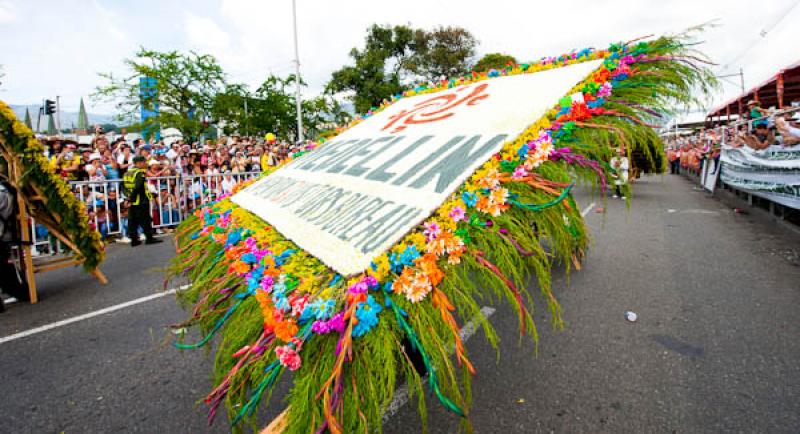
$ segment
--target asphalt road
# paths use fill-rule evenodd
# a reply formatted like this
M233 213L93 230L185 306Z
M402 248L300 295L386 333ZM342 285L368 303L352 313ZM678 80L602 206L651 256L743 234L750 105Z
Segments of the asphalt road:
M466 344L478 373L473 382L474 402L470 416L476 433L593 432L661 433L738 432L800 433L800 235L755 214L734 214L730 207L696 190L684 177L649 177L638 183L631 211L620 201L577 194L581 207L595 202L607 212L586 214L595 241L583 269L568 276L555 270L554 283L566 323L565 330L552 330L543 309L536 309L540 338L537 357L530 342L519 342L515 315L501 305L491 319L502 337L500 359L479 333ZM0 433L91 433L98 432L195 433L230 431L223 416L209 429L198 401L210 390L211 358L203 351L178 351L169 346L169 333L163 328L186 317L170 295L64 326L0 344ZM74 269L44 273L40 280L40 305L14 305L0 317L0 338L162 291L161 270L173 253L168 242L157 246L112 246L104 270L112 282L104 287ZM442 409L433 396L427 396L430 433L458 432L460 420ZM421 430L413 401L383 426L388 433L415 433ZM633 310L640 316L636 323L626 322L623 312ZM280 406L279 401L261 418L268 421Z

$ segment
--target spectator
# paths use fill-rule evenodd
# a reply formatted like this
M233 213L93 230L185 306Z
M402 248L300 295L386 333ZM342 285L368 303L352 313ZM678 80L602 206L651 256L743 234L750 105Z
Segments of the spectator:
M56 168L61 174L63 178L69 181L73 181L77 180L81 165L81 157L76 151L76 146L72 143L67 143L62 151L56 159Z
M221 182L221 187L220 194L231 194L236 183L232 178L231 171L225 171L223 179Z
M123 141L118 143L118 149L116 159L119 168L120 174L121 177L127 170L133 166L133 162L134 154L131 152L131 148Z
M770 113L768 111L760 107L760 102L753 100L751 100L747 103L749 119L753 121L753 127L760 125L767 125L767 119L759 119L768 115Z
M89 181L97 181L95 182L106 181L108 173L106 168L103 162L103 158L101 154L97 153L94 153L89 155L89 164L86 165L86 170Z
M611 177L614 177L614 192L613 197L615 198L619 197L623 199L627 198L623 195L622 186L628 183L628 179L629 161L622 148L621 147L617 149L616 155L609 161L613 172Z
M743 140L746 145L755 150L763 150L775 143L775 137L773 132L767 129L767 123L760 123L755 126L754 134L747 134L742 137Z
M787 114L786 117L775 117L775 126L781 136L781 142L783 146L794 146L800 143L800 128L799 128L791 122L791 119L797 119L800 114L795 113L793 117Z

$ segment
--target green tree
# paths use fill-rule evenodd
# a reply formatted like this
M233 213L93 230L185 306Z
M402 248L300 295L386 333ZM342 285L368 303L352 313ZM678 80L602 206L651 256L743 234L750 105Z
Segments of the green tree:
M478 44L477 39L466 29L459 27L440 27L430 31L419 30L415 31L415 71L428 81L435 81L455 77L470 72L470 66L475 55L475 48Z
M332 77L326 87L326 93L331 94L345 93L353 102L356 111L362 113L380 104L383 100L401 92L407 85L459 75L467 72L478 42L467 30L457 27L440 27L430 31L415 29L405 25L391 26L372 25L367 31L364 49L353 48L349 54L354 64L344 66L332 73Z
M374 25L368 28L364 50L353 48L350 53L353 63L333 72L331 80L326 87L326 91L331 94L342 93L350 93L357 112L365 112L377 105L384 99L403 91L402 83L403 75L413 71L416 65L415 52L415 33L409 26L384 26Z
M210 112L213 122L222 128L224 134L231 134L235 132L240 132L246 134L250 134L250 123L247 114L248 105L252 106L254 102L250 94L245 85L239 84L228 84L223 91L215 95Z
M27 127L32 130L32 123L29 111L27 107L26 107L25 111L24 122Z
M316 138L325 132L335 128L337 126L346 124L350 118L350 114L346 112L338 101L329 95L320 95L320 96L302 101L303 123L306 137L312 138Z
M107 82L103 85L98 86L92 96L98 99L115 102L121 118L135 117L142 107L139 79L145 77L153 79L155 84L155 101L159 106L159 114L144 121L142 126L151 130L160 128L173 127L179 129L185 137L197 137L207 129L207 124L203 122L204 115L210 112L217 93L225 87L225 74L215 58L211 55L199 54L193 51L186 54L175 51L161 52L140 48L133 59L126 59L124 63L130 70L129 74L121 78L109 73L98 74Z
M89 126L89 123L87 114L84 103L83 98L81 98L80 103L79 112L77 122L77 129L84 130L88 130Z
M271 132L281 137L293 139L297 137L295 94L294 90L295 76L291 75L285 78L270 75L255 92L248 91L246 86L238 84L228 85L224 91L217 94L211 111L213 121L221 126L225 134L261 135ZM315 137L323 130L345 121L347 114L329 94L302 100L303 123L306 137ZM301 86L306 85L301 80Z
M492 69L504 69L509 63L515 64L517 63L516 59L510 55L499 53L490 53L485 55L474 65L472 69L477 72L483 72Z

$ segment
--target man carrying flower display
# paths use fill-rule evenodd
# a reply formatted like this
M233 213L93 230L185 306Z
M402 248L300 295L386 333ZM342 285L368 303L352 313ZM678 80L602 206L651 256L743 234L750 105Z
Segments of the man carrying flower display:
M134 168L127 171L124 176L123 181L123 191L126 197L126 201L129 205L128 217L128 236L131 240L131 246L135 247L141 243L138 236L138 228L142 227L145 237L145 244L152 244L161 243L162 240L153 238L153 229L151 224L150 207L151 194L146 185L145 178L146 161L144 156L137 156L133 158Z

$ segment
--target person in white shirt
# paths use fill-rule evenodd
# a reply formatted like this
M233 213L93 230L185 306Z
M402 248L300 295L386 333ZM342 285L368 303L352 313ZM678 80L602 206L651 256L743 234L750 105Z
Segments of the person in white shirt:
M236 183L232 178L231 171L227 170L226 169L223 179L220 184L221 184L221 189L220 194L229 194L233 192L233 189Z
M617 155L610 160L610 164L612 169L612 177L614 177L614 198L619 197L626 199L622 192L622 186L628 183L629 161L622 147L617 149Z
M782 145L785 147L791 147L800 144L800 128L794 127L789 120L779 116L775 118L775 125L782 138Z

